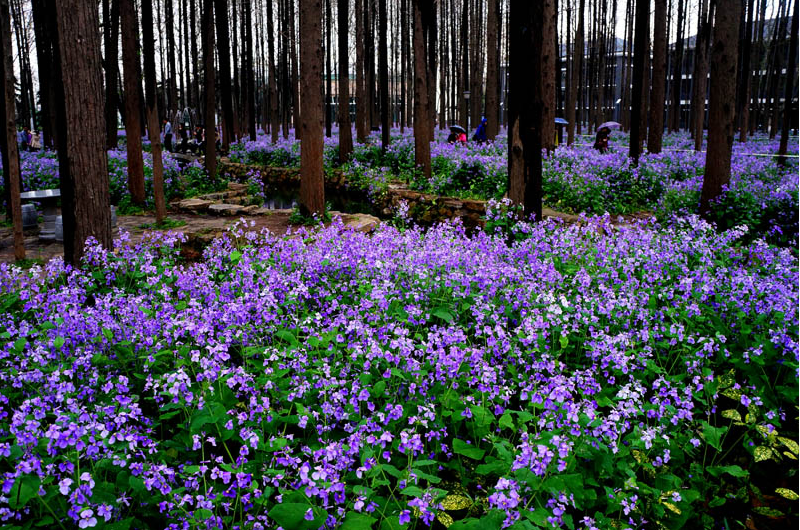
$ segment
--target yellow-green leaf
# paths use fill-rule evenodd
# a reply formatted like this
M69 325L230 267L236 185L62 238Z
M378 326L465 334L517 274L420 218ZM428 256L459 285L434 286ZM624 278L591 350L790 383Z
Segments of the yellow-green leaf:
M784 451L783 454L789 458L795 460L799 459L793 454L787 451Z
M768 447L764 446L760 446L755 449L754 454L754 458L756 462L759 462L771 459L773 458L773 451Z
M662 504L668 509L672 512L678 515L682 514L681 513L681 510L675 505L673 503L667 502L662 501Z
M800 499L800 496L795 492L789 489L785 488L776 488L775 492L785 498L791 500L796 500Z
M757 514L766 516L771 517L783 517L784 513L776 509L765 506L759 506L754 508L753 507L753 512L757 513Z
M725 418L741 422L742 420L741 414L736 410L734 409L727 409L729 410L722 411L721 415Z
M733 385L735 381L734 374L734 370L730 370L727 374L720 375L718 378L720 388L725 388L729 387Z
M735 401L739 401L742 395L741 390L737 389L730 388L726 388L726 389L720 392L724 396L729 398Z
M798 443L795 441L785 437L779 436L778 438L790 451L796 455L798 455L798 449L799 451Z

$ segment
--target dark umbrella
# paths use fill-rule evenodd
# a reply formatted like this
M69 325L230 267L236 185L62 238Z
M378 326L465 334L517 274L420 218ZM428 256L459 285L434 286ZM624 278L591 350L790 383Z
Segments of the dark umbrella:
M451 125L449 129L453 132L466 133L466 130L462 127L459 125Z
M557 124L566 125L569 123L566 119L560 117L556 117L555 119L555 123Z
M600 129L606 128L610 130L621 127L621 124L617 122L611 121L601 124L597 129L597 131L602 130Z

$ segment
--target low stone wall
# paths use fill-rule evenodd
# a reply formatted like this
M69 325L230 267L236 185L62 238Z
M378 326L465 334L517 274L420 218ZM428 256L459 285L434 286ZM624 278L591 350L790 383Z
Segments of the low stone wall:
M377 196L370 197L369 202L372 206L372 212L367 212L385 219L393 217L400 208L403 201L408 206L408 216L420 225L429 226L442 221L460 218L467 229L472 229L483 226L486 206L486 201L467 200L422 193L396 185L390 185L389 189ZM281 168L235 163L223 160L218 166L220 174L226 175L230 180L243 182L254 173L260 176L266 190L279 193L298 192L300 184L300 168ZM335 194L355 202L364 202L365 194L363 190L349 186L345 174L337 170L327 171L325 177L325 194Z

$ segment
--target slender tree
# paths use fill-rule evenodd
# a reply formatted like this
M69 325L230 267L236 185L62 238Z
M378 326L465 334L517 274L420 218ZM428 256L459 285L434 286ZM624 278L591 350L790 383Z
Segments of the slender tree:
M645 78L646 55L648 54L649 16L649 0L636 0L636 29L634 43L634 65L632 81L632 99L629 156L636 164L642 149L642 143L644 132L641 125L646 103L643 97L646 85Z
M205 145L204 156L205 168L210 178L215 178L216 172L215 131L216 133L215 114L215 82L214 57L215 53L214 12L214 0L205 0L203 16L203 58L205 101L204 125L205 129Z
M234 134L234 116L232 100L230 56L229 41L229 26L227 0L215 0L215 12L219 67L219 79L222 116L222 152L228 152L231 141L235 141Z
M106 130L106 144L108 149L115 149L118 145L118 130L117 109L119 105L119 96L117 83L119 54L119 0L103 0L104 38L105 59L104 63L105 75L105 108ZM44 76L49 76L48 68L40 69L40 77L45 69ZM43 4L43 0L34 0L34 4Z
M339 103L338 107L339 135L339 157L340 163L347 162L353 150L353 143L350 114L349 63L349 41L348 37L349 11L349 0L338 0L338 46L339 62L338 91Z
M368 130L367 122L368 118L368 105L366 84L364 46L356 44L356 133L358 142L363 143L366 141ZM363 13L365 0L355 0L355 14L356 40L357 44L363 42L365 37L364 20Z
M794 89L794 82L796 78L795 69L797 61L798 35L798 0L794 0L791 35L790 39L788 64L786 71L786 80L784 96L784 109L778 161L782 165L786 165L786 155L788 147L788 143L790 126L792 120L797 117L797 113L792 111L792 101Z
M514 204L523 205L525 217L533 216L537 220L542 220L542 150L545 141L542 137L547 127L544 123L546 90L544 77L546 54L552 54L552 40L547 37L548 33L542 29L547 23L548 14L546 2L530 2L526 0L510 0L510 79L509 95L510 99L509 133L509 195Z
M677 0L677 17L676 21L677 35L674 56L672 74L672 101L670 107L670 113L669 128L670 132L676 132L680 129L681 123L681 104L683 65L684 33L684 28L687 23L686 10L686 0Z
M664 112L667 56L666 46L667 42L667 27L666 22L667 0L655 0L653 58L653 74L650 101L650 121L647 145L649 153L660 153L662 148L662 141L664 125Z
M274 144L278 141L280 122L278 107L278 101L277 74L275 58L275 50L274 50L276 38L274 38L273 5L272 0L267 0L267 18L269 77L270 105L270 123L271 139Z
M699 152L702 148L703 136L703 127L705 120L708 69L708 55L711 37L711 29L713 17L713 5L711 10L707 10L707 0L701 0L701 10L698 22L699 28L695 51L695 62L693 76L692 111L692 124L691 128L694 139L695 150Z
M430 178L431 172L430 143L432 139L432 111L429 97L429 90L430 74L427 59L429 41L428 37L428 31L434 11L431 3L424 0L413 0L413 34L414 68L414 125L415 147L415 167L420 170L426 179Z
M499 130L500 111L499 102L499 44L500 0L489 0L487 8L487 42L485 47L487 64L486 83L486 107L485 116L487 120L486 127L487 139L493 142Z
M708 220L711 216L711 206L713 201L721 195L723 186L729 182L730 178L732 146L735 132L735 84L730 81L736 78L738 33L740 10L738 4L739 0L716 0L717 7L715 16L711 54L708 145L706 166L701 193L700 214Z
M573 48L572 69L572 74L566 113L568 136L568 144L572 145L575 139L576 117L576 106L577 102L578 88L581 83L581 72L583 64L584 46L584 10L585 0L580 0L579 5L577 26Z
M56 19L57 37L55 49L55 77L58 129L57 134L64 240L64 258L67 263L78 265L83 257L86 240L91 236L104 247L111 248L112 243L109 195L109 183L106 147L98 13L96 3L79 0L58 0L48 14Z
M314 214L323 215L325 208L323 162L323 105L321 88L322 84L322 0L300 0L300 8L301 98L303 106L300 125L301 135L301 174L300 207L301 213L306 216Z
M143 52L149 139L151 143L153 183L154 198L156 213L156 221L159 225L164 221L166 214L163 173L162 148L160 136L160 131L156 77L153 26L153 15L152 0L141 0Z
M7 218L11 217L13 228L13 235L14 255L16 260L25 259L25 254L20 195L20 161L16 139L14 74L13 65L9 0L0 0L0 66L3 81L0 87L0 108L3 122L0 132L0 149L4 171L5 191L5 196L7 208Z
M140 73L138 37L138 18L136 13L134 0L120 0L120 5L123 57L123 69L125 85L124 103L125 109L126 142L128 165L128 185L132 203L143 206L145 200L144 168L142 152L142 131L140 117L140 102L143 98Z
M390 131L389 84L389 80L387 46L387 13L386 0L378 0L379 8L378 18L379 20L379 77L380 107L382 146L383 151L387 151L390 141Z
M542 146L551 152L555 146L556 91L556 15L555 0L542 0L542 9L541 30L543 41L541 51L541 57L542 109L541 138ZM538 10L534 10L534 15L538 17ZM537 215L537 219L541 219L541 215Z
M331 0L325 0L325 17L326 21L325 26L325 48L326 58L325 62L326 72L326 87L325 110L325 136L329 138L332 136L332 124L333 120L332 109L332 68L331 41L332 25Z
M740 142L746 142L749 125L750 95L751 77L751 63L754 13L754 0L748 0L747 9L747 21L745 27L745 37L742 43L742 67L738 97L739 117Z

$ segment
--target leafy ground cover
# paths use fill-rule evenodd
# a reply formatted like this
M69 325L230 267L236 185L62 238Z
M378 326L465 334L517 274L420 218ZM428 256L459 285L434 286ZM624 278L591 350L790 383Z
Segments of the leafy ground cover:
M578 226L510 224L498 210L489 219L512 232L468 236L455 224L424 231L384 226L371 236L345 231L337 224L280 238L238 230L210 246L198 263L180 263L175 236L163 236L130 249L121 239L115 253L92 247L79 271L56 261L26 270L0 263L0 515L6 527L161 528L404 529L440 525L463 529L742 527L748 518L761 529L797 527L798 263L792 253L759 242L742 243L744 228L720 233L692 217L664 229L653 223L615 228L603 217Z
M591 148L591 139L579 137L576 147L561 146L543 161L543 187L545 204L559 211L595 214L627 214L645 210L653 212L663 221L681 215L698 213L700 193L705 165L705 153L693 151L693 140L683 133L665 135L664 152L657 154L644 154L638 167L632 165L627 155L627 134L615 133L609 154L601 154ZM374 194L386 189L390 181L402 182L417 190L444 195L485 199L501 199L507 191L507 139L501 134L495 143L459 145L447 144L442 131L437 131L437 141L432 144L432 178L426 181L414 168L414 142L412 133L395 131L391 145L386 152L381 151L379 136L372 135L366 144L356 143L352 162L341 167L354 184ZM751 233L783 245L796 245L798 230L798 201L797 158L791 158L786 168L779 167L772 155L778 151L778 141L757 135L744 144L734 142L731 183L715 207L713 219L722 230L745 224ZM300 145L291 136L274 144L265 136L232 146L232 158L237 161L267 165L292 167L299 165ZM325 138L325 157L327 168L338 167L338 138ZM794 142L790 150L795 156L798 152L798 143Z

